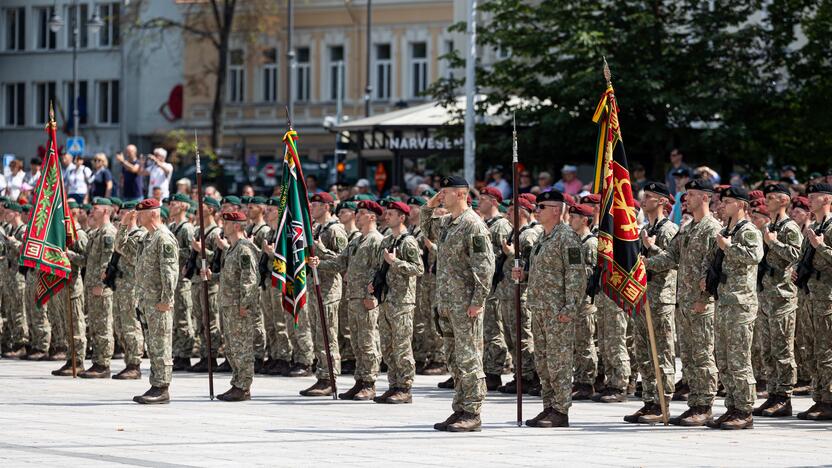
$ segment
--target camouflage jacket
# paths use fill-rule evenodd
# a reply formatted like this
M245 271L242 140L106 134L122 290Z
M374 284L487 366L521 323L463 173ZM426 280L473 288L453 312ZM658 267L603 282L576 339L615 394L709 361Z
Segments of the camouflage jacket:
M389 289L386 296L386 302L393 304L400 304L407 305L416 303L416 285L417 277L422 275L424 270L416 239L406 231L399 236L394 238L392 233L383 239L375 259L373 270L377 271L386 263L383 254L384 250L391 251L396 245L396 260L389 267L386 278Z
M270 226L265 223L261 223L251 227L251 231L250 236L258 258L263 249L264 245L272 238L272 230Z
M81 269L86 263L86 254L89 243L89 238L86 232L78 226L76 226L76 232L77 236L74 242L69 248L67 252L71 267L72 268L69 289L71 292L71 298L77 298L83 296L84 290L84 283L81 277Z
M824 236L824 242L815 249L815 253L813 264L816 273L811 275L808 284L811 300L822 301L832 301L832 213L825 220L825 228L822 233ZM817 229L821 224L815 221L810 229ZM808 238L805 243L808 244Z
M724 261L721 269L726 282L720 282L718 288L719 304L733 305L737 304L750 305L756 311L758 300L756 283L757 279L757 267L763 257L763 245L761 233L751 222L744 222L740 221L730 230L732 245L724 250ZM711 265L719 247L715 240L712 247L702 263L702 268L706 269Z
M175 289L178 282L179 272L179 265L177 241L166 225L162 225L155 231L147 234L143 243L136 269L137 291L137 297L141 306L147 308L153 308L157 304L166 304L173 306Z
M178 258L180 273L184 270L191 252L191 243L195 238L195 226L188 221L184 221L178 224L171 224L170 229L176 240L178 252ZM179 283L189 282L191 281L180 274Z
M528 295L526 303L529 308L551 310L555 314L561 314L576 318L585 293L587 275L580 240L575 232L568 225L560 223L548 235L544 234L532 251L528 276Z
M26 229L26 224L22 224L16 227L9 227L6 234L8 236L4 244L5 258L5 262L3 266L9 273L8 278L14 278L18 273L19 269L18 260L19 260L23 237Z
M472 306L483 307L491 289L491 284L495 266L493 252L489 245L490 235L485 224L473 210L468 208L455 219L449 214L439 217L433 217L433 209L426 205L421 208L420 216L421 230L434 234L434 225L438 224L439 239L430 238L437 244L437 268L436 281L441 289L437 289L437 307L446 310Z
M214 256L215 252L217 252L217 242L220 237L222 230L218 225L213 222L205 228L206 243L205 241L206 268L210 269ZM202 284L202 275L200 274L201 266L201 252L197 251L196 253L197 263L197 268L195 273L192 278L193 283L198 284ZM216 275L212 275L209 281L209 286L218 285L219 279ZM198 226L195 230L195 236L199 237L200 235Z
M147 231L142 227L134 227L128 231L127 226L121 225L118 230L115 249L121 256L119 260L119 269L122 274L121 278L130 285L135 284L135 269L138 261L139 249L141 244L147 235Z
M585 273L588 280L592 276L597 265L598 241L597 236L590 231L590 232L580 239L581 243L581 247L585 268ZM584 294L583 305L585 311L590 311L596 308L592 299L588 294ZM600 290L598 294L604 294ZM584 291L586 291L586 284L584 287Z
M665 270L657 272L648 272L647 297L651 304L663 304L672 305L676 304L677 298L677 271L674 266ZM648 233L651 237L655 236L655 244L659 250L667 250L680 228L666 217L652 225L647 226ZM644 254L648 258L656 254L654 250L647 250Z
M257 254L255 246L250 240L242 238L228 248L224 253L222 261L223 265L220 273L218 303L219 307L229 307L242 308L252 311L257 305L259 301L259 295L257 265Z
M319 272L337 272L344 271L344 278L347 285L345 292L347 299L369 299L373 296L367 293L367 287L372 281L375 271L374 266L383 238L379 232L374 230L365 235L359 235L349 242L348 246L336 256L320 261Z
M797 294L797 288L791 278L791 266L799 260L803 237L796 222L787 217L771 225L777 237L763 250L767 250L765 261L769 268L762 280L763 289L760 293L760 298L767 300L774 298L795 298Z
M109 223L97 229L94 235L90 239L87 256L86 267L85 286L89 289L99 286L103 288L103 295L111 295L113 291L104 285L101 276L106 270L108 264L114 251L115 245L116 229L113 224Z
M348 242L346 231L336 218L332 220L325 225L317 225L313 230L313 237L316 241L316 255L323 260L334 258L347 248ZM322 295L322 303L326 305L331 303L340 301L342 294L342 278L341 271L337 270L331 270L324 272L319 272L320 286ZM311 278L311 270L307 270L307 276ZM315 295L314 288L312 294Z
M525 268L529 261L533 247L538 241L543 231L528 224L520 229L519 237L520 245L520 266ZM511 272L514 265L515 254L507 255L502 268L503 276L496 289L497 297L501 300L513 300L515 292L515 282L512 278ZM520 282L521 292L521 301L525 301L527 297L527 281ZM499 250L502 251L502 245Z

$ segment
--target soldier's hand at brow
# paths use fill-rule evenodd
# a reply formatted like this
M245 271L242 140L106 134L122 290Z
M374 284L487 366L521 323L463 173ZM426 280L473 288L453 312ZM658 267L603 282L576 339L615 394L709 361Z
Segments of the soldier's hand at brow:
M308 258L308 264L314 268L318 267L320 263L320 258L316 256L312 256ZM273 248L272 251L273 253Z
M430 208L434 208L438 207L441 203L441 192L439 192L432 197L428 200L427 205Z
M472 318L475 318L481 314L483 310L483 307L479 306L470 306L467 311L467 315Z

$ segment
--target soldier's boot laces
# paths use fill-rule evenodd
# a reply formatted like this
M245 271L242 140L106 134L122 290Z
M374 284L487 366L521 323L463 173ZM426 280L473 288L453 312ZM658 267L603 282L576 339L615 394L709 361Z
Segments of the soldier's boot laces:
M471 413L464 412L457 421L447 426L447 432L479 432L481 429L481 420L479 415Z
M145 394L133 397L133 401L142 404L169 404L170 398L167 386L162 387L152 386Z
M776 395L776 401L771 406L762 412L762 416L767 417L788 417L792 416L793 412L791 401L791 398L784 395Z
M117 374L112 376L113 379L120 380L136 380L141 378L141 373L139 365L131 364L125 367L122 371Z
M376 394L375 385L373 382L360 382L361 386L359 390L352 399L356 401L366 401L373 400Z
M318 379L312 386L298 393L302 396L312 397L331 396L332 392L331 386L329 380Z
M463 413L462 411L456 411L449 416L445 421L434 424L434 429L440 431L447 431L449 425L454 423L462 417Z

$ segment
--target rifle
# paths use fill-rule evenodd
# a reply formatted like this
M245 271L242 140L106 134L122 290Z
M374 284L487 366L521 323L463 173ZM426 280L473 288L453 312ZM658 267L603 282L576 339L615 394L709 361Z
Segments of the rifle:
M266 253L261 253L258 263L257 267L260 279L259 284L260 289L266 289L266 279L270 277L269 261L269 257Z
M725 282L727 278L722 271L724 259L724 251L718 247L713 260L706 273L706 292L707 292L716 299L718 299L718 285ZM733 219L729 218L725 228L721 232L721 234L724 238L730 236L729 228L732 220Z
M183 275L185 278L191 280L196 272L197 266L197 252L191 249L188 259L186 262Z
M503 269L508 256L501 249L501 253L496 257L495 262L495 269L494 274L492 280L492 292L497 286L505 277ZM507 242L508 245L512 245L512 239L508 237Z
M808 283L812 276L812 275L816 275L816 279L820 280L820 272L815 269L813 263L816 250L807 239L807 247L797 266L797 279L795 283L798 288L802 289L808 294L809 292ZM814 231L816 235L818 235L825 231L826 227L828 226L829 220L826 220L817 227Z
M210 267L210 271L215 274L220 273L222 266L222 257L223 251L218 249L214 253ZM220 238L224 239L225 237L224 232L220 232Z
M373 295L377 300L380 305L386 298L386 296L389 291L389 285L387 281L387 275L389 271L389 264L385 261L382 260L382 265L375 273L372 281L373 291ZM411 234L405 233L394 243L391 249L386 250L391 254L393 250L397 250L400 245L405 238Z
M594 299L596 295L600 292L600 286L601 270L600 266L596 265L593 269L592 275L587 278L586 295L590 297L592 305L594 303Z
M757 291L762 292L764 288L763 281L766 274L770 273L773 277L774 271L768 263L767 260L767 255L769 251L769 245L764 243L763 249L764 251L762 259L758 266L757 277ZM766 229L771 233L776 232L780 217L779 213L774 223L770 224Z
M120 260L121 254L117 252L113 252L105 270L105 276L102 283L109 288L114 291L116 290L116 285L115 281L117 277L121 277L122 273L118 267Z

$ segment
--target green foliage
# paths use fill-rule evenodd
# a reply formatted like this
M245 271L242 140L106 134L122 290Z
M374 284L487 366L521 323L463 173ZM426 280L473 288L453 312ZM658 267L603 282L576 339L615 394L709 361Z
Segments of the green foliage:
M63 266L69 269L70 264L68 259L64 253L59 251L46 249L43 255L44 259L51 263Z
M43 187L40 201L37 206L34 219L34 223L38 232L42 231L48 220L49 216L48 211L52 202L52 197L54 193L53 187L54 187L57 181L57 167L53 166L47 167L46 180L42 187Z

